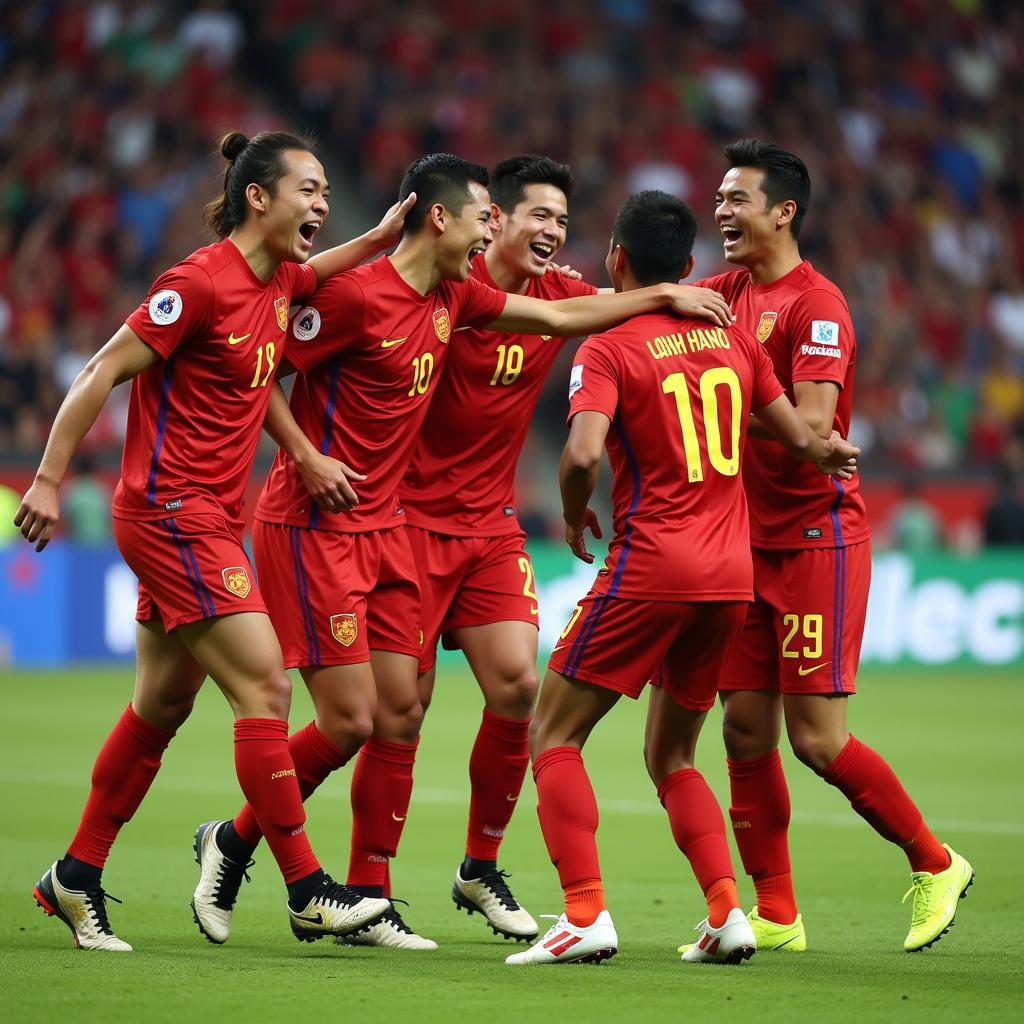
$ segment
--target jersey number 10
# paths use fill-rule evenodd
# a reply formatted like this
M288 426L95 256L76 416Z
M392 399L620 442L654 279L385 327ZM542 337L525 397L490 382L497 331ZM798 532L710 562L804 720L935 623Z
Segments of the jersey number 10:
M740 382L734 370L729 367L716 367L705 371L699 379L699 386L705 435L705 449L712 468L723 476L735 476L739 469L739 442L742 408L742 400ZM676 372L666 377L661 383L663 392L674 396L683 439L687 478L688 482L702 482L704 478L700 443L692 410L687 380L684 372ZM719 424L719 406L717 389L724 385L729 391L730 409L729 425L731 455L725 456Z

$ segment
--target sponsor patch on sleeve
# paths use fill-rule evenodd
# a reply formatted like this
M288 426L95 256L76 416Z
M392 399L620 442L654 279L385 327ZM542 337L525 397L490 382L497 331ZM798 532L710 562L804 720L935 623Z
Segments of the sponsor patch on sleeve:
M584 367L581 363L573 366L571 370L568 394L571 400L574 395L583 385L583 371Z
M837 322L818 320L813 320L811 327L811 342L814 344L836 346L839 341L839 327Z

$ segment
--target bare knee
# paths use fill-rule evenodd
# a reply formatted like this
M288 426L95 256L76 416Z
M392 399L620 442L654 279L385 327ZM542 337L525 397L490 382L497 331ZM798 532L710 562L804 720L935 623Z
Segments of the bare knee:
M788 729L789 740L794 754L801 762L820 775L824 773L841 751L848 737L844 730L841 734L836 732L819 730L803 725L796 726L790 725Z
M651 780L656 787L672 774L681 770L694 767L694 749L677 744L667 747L647 742L644 747L644 757L646 769Z
M338 749L347 752L351 757L374 732L373 709L369 707L351 708L327 708L317 707L317 727Z
M378 738L394 742L410 744L414 743L420 734L424 716L423 706L417 695L403 700L380 704L373 722L372 734Z
M766 756L776 749L778 742L777 729L773 723L764 719L730 709L727 702L723 722L723 737L727 755L730 759L740 761Z
M524 720L530 716L535 703L539 684L538 676L535 667L528 663L502 674L500 681L485 688L486 708L492 714L511 719Z
M247 712L244 705L240 705L239 710L243 717L265 717L288 721L292 691L290 678L283 670L272 671L259 678L246 689L244 700L253 710Z

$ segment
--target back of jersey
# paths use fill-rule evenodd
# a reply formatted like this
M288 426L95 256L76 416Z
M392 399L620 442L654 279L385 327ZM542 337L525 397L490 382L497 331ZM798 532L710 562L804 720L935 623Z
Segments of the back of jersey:
M570 417L587 410L605 414L612 422L606 445L615 478L613 488L614 538L595 587L622 597L693 601L750 600L753 592L747 508L739 472L749 413L777 399L783 392L760 345L740 327L725 329L659 312L637 317L605 334L588 338L577 354L570 381Z

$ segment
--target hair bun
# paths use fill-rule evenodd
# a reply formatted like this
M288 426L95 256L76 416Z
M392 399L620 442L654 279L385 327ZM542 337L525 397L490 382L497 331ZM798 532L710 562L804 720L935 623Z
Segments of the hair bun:
M234 161L242 151L249 143L249 138L241 132L235 131L224 136L221 143L221 152L224 157L230 161Z

